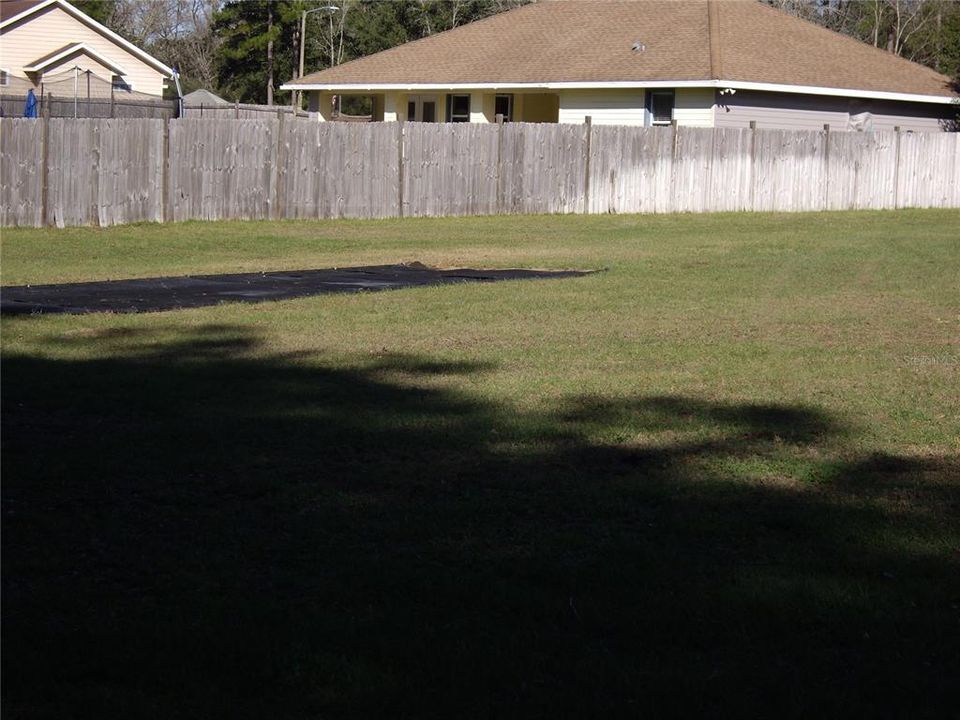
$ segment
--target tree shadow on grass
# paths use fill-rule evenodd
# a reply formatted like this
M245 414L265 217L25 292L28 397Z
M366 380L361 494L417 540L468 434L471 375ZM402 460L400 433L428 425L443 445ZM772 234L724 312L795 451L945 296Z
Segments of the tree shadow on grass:
M603 714L882 715L941 716L954 710L958 670L957 458L843 457L834 450L851 431L817 408L715 403L687 397L571 398L548 411L524 413L437 387L438 376L488 372L489 366L389 354L351 367L294 356L263 357L257 338L240 327L211 326L194 331L101 333L50 340L100 352L104 359L64 360L17 354L4 359L3 429L4 709L11 717L593 716Z

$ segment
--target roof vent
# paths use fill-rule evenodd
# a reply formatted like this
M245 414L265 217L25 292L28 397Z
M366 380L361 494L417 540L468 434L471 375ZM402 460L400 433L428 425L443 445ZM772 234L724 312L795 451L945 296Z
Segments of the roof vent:
M639 40L635 40L632 45L632 51L637 52L642 52L646 50L646 45Z

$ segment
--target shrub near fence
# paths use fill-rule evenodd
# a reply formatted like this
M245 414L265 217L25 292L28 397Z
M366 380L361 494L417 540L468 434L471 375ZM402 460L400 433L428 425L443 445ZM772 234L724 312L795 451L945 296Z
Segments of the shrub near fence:
M365 218L519 213L698 212L750 210L777 211L911 207L960 207L960 133L846 133L668 127L654 128L543 124L324 123L282 115L278 118L247 120L50 120L0 119L0 222L6 226L74 225L198 219Z

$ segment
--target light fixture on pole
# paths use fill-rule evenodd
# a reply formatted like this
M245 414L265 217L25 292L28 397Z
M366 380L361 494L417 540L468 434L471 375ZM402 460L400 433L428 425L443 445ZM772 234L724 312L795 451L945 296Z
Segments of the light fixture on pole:
M324 12L328 13L330 20L330 66L333 67L334 61L333 30L332 19L334 14L340 10L339 6L329 5L325 6L303 11L301 17L300 39L299 68L298 78L302 78L304 74L304 63L305 41L306 19L307 15L316 12ZM300 108L300 91L297 91L296 106Z

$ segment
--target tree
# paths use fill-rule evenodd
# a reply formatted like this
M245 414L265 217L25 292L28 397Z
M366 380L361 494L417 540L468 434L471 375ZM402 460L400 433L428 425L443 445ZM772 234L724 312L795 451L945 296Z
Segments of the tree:
M116 9L117 4L117 0L75 0L72 4L78 9L94 20L112 29L111 24L113 15Z
M305 43L305 71L308 73L331 66L331 47L334 64L364 56L523 4L529 0L398 0L392 3L373 0L337 0L332 14L318 12L309 14ZM213 28L220 41L216 53L216 75L220 88L230 96L249 102L271 103L277 96L286 100L286 94L277 90L278 86L295 77L299 62L300 20L304 10L318 10L330 5L330 0L228 0L214 16Z

